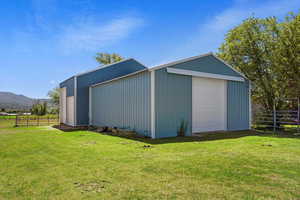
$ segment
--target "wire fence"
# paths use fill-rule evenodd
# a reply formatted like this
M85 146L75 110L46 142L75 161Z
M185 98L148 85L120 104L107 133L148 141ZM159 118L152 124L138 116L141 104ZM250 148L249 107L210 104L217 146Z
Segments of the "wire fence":
M57 116L29 116L31 115L23 116L17 115L15 119L15 125L16 127L21 126L41 126L58 125L59 123L59 117Z

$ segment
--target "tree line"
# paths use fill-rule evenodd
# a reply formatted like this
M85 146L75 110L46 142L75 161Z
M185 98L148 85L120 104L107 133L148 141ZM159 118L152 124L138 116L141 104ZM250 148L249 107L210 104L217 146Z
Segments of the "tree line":
M280 20L275 17L260 18L252 17L245 20L239 25L230 30L226 35L225 40L219 49L218 56L243 73L252 82L252 98L253 102L261 105L268 110L272 110L274 104L277 109L285 109L286 105L286 99L300 97L300 14L289 13L284 20Z

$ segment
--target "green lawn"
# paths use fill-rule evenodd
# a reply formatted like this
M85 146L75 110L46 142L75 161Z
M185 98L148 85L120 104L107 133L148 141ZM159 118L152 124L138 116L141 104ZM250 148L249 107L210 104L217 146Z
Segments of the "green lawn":
M158 199L300 199L300 138L277 137L273 135L261 135L257 134L240 132L222 134L200 138L178 138L158 140L142 139L128 139L86 131L64 132L48 127L13 128L8 126L7 122L0 122L0 165L0 199Z

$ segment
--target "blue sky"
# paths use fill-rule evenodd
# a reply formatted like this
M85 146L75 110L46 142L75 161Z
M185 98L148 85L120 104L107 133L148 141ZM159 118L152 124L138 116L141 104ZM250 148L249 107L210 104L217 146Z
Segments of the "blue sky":
M262 0L206 1L192 0L182 1L166 0L162 1L140 0L117 0L111 1L89 0L17 0L1 2L0 13L0 91L8 91L36 98L44 98L49 90L57 85L61 81L77 73L97 67L94 57L96 52L116 52L127 58L132 57L150 67L178 59L210 52L216 52L223 40L226 31L238 24L244 19L250 16L262 17L275 16L282 18L290 11L299 12L300 0Z

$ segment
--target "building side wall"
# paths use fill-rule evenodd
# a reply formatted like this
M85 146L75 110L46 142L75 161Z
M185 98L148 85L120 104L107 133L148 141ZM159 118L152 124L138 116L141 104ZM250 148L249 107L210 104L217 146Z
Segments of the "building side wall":
M114 81L106 83L96 86L91 89L91 109L92 125L99 126L105 126L122 128L126 129L135 130L139 134L151 137L150 108L150 72L146 71L148 72L143 72L124 78Z
M242 82L234 81L228 81L227 84L227 126L228 130L232 131L235 130L245 130L250 129L249 124L249 102L250 104L249 95L249 81Z
M192 76L187 76L167 73L166 68L163 68L155 71L155 132L156 138L171 137L177 136L178 129L183 121L187 124L187 128L186 135L191 135L192 117Z
M66 87L66 95L67 97L72 96L74 96L74 77L73 77L69 79L68 79L65 81L61 83L60 84L60 88Z
M89 109L89 86L98 83L113 79L119 77L141 70L145 69L146 68L134 60L130 59L130 60L115 64L115 65L94 71L93 72L78 76L77 79L77 96L76 103L77 109L76 107L77 114L76 112L77 118L77 125L88 125L89 121L89 115L88 117Z

